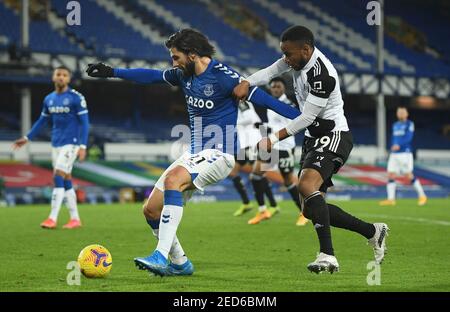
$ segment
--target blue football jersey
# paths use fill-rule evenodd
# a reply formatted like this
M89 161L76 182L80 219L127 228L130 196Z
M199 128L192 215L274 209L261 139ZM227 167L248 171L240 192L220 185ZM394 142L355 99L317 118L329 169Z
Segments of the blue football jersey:
M393 124L392 131L392 137L391 141L392 145L399 145L400 149L392 153L412 152L412 141L414 133L414 123L409 120L405 121L398 121Z
M194 75L185 78L181 69L170 69L163 72L163 77L165 81L174 86L180 86L183 90L185 96L189 118L191 133L191 153L197 153L204 149L209 149L214 148L233 155L237 152L239 144L236 130L237 114L238 110L237 101L233 99L231 95L233 89L239 82L240 75L231 68L215 60L212 60L205 71L198 76Z
M68 90L60 94L54 91L46 96L43 103L43 109L41 115L50 118L52 122L52 146L57 147L69 144L79 145L81 144L85 144L88 142L81 142L81 123L79 117L80 116L88 113L87 104L83 95L75 90L68 87Z

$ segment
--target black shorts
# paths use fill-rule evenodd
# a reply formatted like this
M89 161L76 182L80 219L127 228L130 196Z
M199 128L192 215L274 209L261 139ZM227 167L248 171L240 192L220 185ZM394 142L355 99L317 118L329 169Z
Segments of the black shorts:
M350 131L337 131L333 132L330 132L320 137L316 138L305 137L302 148L302 153L300 161L300 170L307 168L311 168L317 170L320 174L324 182L323 183L319 190L322 192L326 192L328 187L334 186L333 185L331 178L344 165L348 158L353 147L353 138Z
M292 150L280 150L278 151L279 155L278 167L281 173L284 174L288 174L293 172L294 170L295 161L294 154L295 149L290 149Z
M251 147L247 147L243 149L240 149L237 155L235 155L235 160L239 165L244 166L247 164L253 165L257 157L256 154L255 149Z

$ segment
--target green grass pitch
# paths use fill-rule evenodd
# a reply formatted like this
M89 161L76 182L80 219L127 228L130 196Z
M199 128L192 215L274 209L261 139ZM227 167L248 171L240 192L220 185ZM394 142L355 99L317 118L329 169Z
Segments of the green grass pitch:
M156 242L142 215L140 204L80 205L80 211L85 227L74 230L64 230L60 227L67 221L68 215L64 206L60 215L59 228L55 230L43 230L38 225L47 216L49 209L48 205L0 208L0 291L223 291L450 291L450 273L448 266L450 259L450 199L433 199L424 207L417 207L415 200L399 200L396 207L379 207L375 200L355 200L337 203L343 209L371 222L384 221L390 226L390 235L387 241L389 252L381 268L381 286L369 286L366 281L369 271L366 264L373 259L372 250L359 235L339 229L332 230L336 255L340 264L340 272L332 275L326 274L317 275L307 271L306 265L314 259L318 250L318 241L311 223L304 227L295 227L297 211L292 202L281 202L282 212L270 220L258 225L251 226L246 224L253 213L233 218L232 213L238 207L238 202L206 203L190 203L186 209L178 233L181 243L196 268L194 276L157 278L135 268L133 258L137 256L146 256L154 249ZM68 262L76 259L81 249L91 243L103 244L112 252L113 262L111 274L105 279L89 279L82 277L80 286L68 286L66 280Z

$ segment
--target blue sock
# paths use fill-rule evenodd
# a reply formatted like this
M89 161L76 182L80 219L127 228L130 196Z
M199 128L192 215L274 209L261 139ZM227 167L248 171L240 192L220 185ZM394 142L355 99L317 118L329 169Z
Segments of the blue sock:
M146 218L147 223L148 223L153 230L159 230L159 227L160 219L148 219Z
M414 175L413 178L411 180L411 185L413 185L416 180L416 178Z

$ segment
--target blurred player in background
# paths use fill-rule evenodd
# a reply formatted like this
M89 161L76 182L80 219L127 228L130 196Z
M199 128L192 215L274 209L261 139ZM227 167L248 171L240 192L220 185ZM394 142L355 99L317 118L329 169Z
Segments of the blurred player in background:
M273 145L273 149L276 150L279 156L278 168L283 178L284 184L293 200L296 204L300 212L296 225L301 226L305 225L308 220L303 215L297 185L297 180L293 174L295 161L294 153L296 144L294 135ZM279 77L275 77L269 83L271 95L286 104L295 107L295 104L291 102L285 93L286 84L283 78ZM272 111L268 110L267 112L268 126L270 132L275 132L283 128L290 120Z
M427 198L420 182L413 174L413 165L412 142L414 134L414 123L410 120L408 120L409 113L406 107L399 106L396 113L398 121L394 123L392 127L391 152L388 161L387 169L388 173L387 195L387 199L380 202L380 205L385 206L391 205L392 206L396 204L396 185L395 178L398 176L403 176L407 178L414 187L418 195L418 205L422 206L426 204Z
M252 184L256 200L259 206L259 211L257 216L265 217L257 222L268 219L274 214L280 210L275 199L269 182L260 169L260 160L258 160L258 156L255 144L262 138L260 130L262 123L260 118L254 108L253 104L249 101L240 101L237 122L237 128L241 149L236 158L236 164L230 176L233 176L234 171L247 163L252 164L252 171L250 174L250 180ZM245 205L244 198L241 193L242 189L237 189L243 199L243 205L233 215L238 216L251 210L252 206ZM264 194L268 197L270 203L270 207L268 210L265 205ZM233 177L234 186L238 188L239 186Z
M77 207L77 201L76 194L72 186L72 178L71 174L74 163L78 155L79 161L83 161L86 156L86 149L89 131L89 122L87 104L84 96L75 90L69 87L71 74L68 68L62 66L55 69L53 75L52 80L54 84L55 90L44 98L42 113L37 121L36 121L27 135L15 141L13 145L14 150L20 148L33 139L47 123L50 119L52 123L52 163L54 170L54 188L52 194L50 215L45 221L41 223L41 227L50 229L56 228L58 216L64 197L70 214L70 221L62 227L70 230L82 226Z
M232 96L233 88L240 82L240 75L228 66L212 58L215 50L205 35L193 29L183 29L173 34L166 42L174 67L163 71L152 69L131 69L113 68L102 63L88 65L87 74L93 77L115 77L147 84L164 83L181 88L185 96L190 123L191 137L191 149L170 165L158 180L144 207L144 215L158 241L156 249L150 256L143 258L135 258L135 264L140 268L161 276L176 275L191 275L194 270L192 263L186 256L176 235L177 230L182 218L184 202L194 190L203 191L206 186L219 182L230 174L235 162L234 155L238 152L236 128L238 103ZM257 88L251 88L249 100L258 105L275 110L286 117L295 118L300 113ZM329 129L330 122L320 120L320 124L329 125L324 128Z
M385 254L385 241L388 229L387 225L383 223L368 223L347 213L337 206L326 202L323 194L332 183L331 178L344 164L348 158L353 146L352 137L344 112L344 104L340 90L338 74L332 63L326 57L315 45L313 33L307 28L302 26L292 26L284 31L281 37L280 47L284 56L270 66L255 73L239 84L233 91L237 99L244 99L249 95L249 86L266 85L271 79L289 71L292 73L295 93L302 114L280 130L270 134L268 138L264 138L258 145L262 150L271 150L274 144L291 136L308 127L309 131L305 131L305 137L302 149L301 168L298 185L298 189L304 200L303 214L313 222L320 244L320 251L316 259L306 267L309 271L319 273L324 271L332 273L339 270L339 264L334 254L330 226L346 229L357 233L367 238L374 251L375 261L381 263ZM316 135L310 132L310 128L317 116L335 121L335 127L328 134Z
M233 216L240 216L254 208L253 207L249 200L248 193L239 173L241 169L248 165L253 166L257 155L255 146L255 142L258 142L262 137L259 130L258 125L261 124L261 120L255 110L252 103L248 101L240 101L238 106L237 129L238 137L240 145L240 149L237 155L235 155L235 165L230 174L233 184L240 196L243 204L234 212Z

